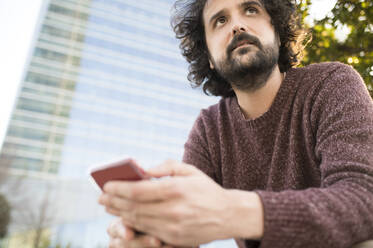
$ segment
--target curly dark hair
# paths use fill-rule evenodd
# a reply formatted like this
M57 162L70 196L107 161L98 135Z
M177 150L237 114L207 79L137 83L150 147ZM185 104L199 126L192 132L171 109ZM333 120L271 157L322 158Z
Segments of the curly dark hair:
M205 32L203 20L203 10L207 0L177 0L174 5L171 21L171 25L175 33L177 38L181 40L180 47L182 54L186 59L189 64L189 70L188 79L194 88L203 85L203 90L205 94L226 97L235 96L230 84L223 79L215 70L210 69L209 62L209 55L205 37ZM281 44L279 52L279 57L278 64L281 72L285 72L289 69L299 64L300 62L308 33L302 26L301 21L296 4L291 0L260 0L271 18L272 25L279 36Z

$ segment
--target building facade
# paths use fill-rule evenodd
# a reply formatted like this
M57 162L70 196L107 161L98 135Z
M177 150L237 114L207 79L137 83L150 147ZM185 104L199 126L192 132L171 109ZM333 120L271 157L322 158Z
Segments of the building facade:
M2 185L2 189L18 209L14 211L10 236L17 236L32 229L40 230L40 239L48 239L54 244L70 245L74 247L105 247L107 242L106 227L111 219L97 203L98 193L89 181L88 169L94 164L126 154L137 159L144 168L149 168L168 158L181 160L184 143L200 109L217 102L217 98L207 97L199 90L192 90L187 80L187 64L181 56L178 45L170 26L170 9L175 0L51 0L45 3L35 37L34 47L21 85L0 156L2 165L10 176ZM235 247L231 241L211 243L208 247ZM9 238L7 247L15 247L24 241ZM27 202L28 213L24 213L22 202ZM24 216L34 216L33 220L26 223ZM22 194L8 193L22 190Z

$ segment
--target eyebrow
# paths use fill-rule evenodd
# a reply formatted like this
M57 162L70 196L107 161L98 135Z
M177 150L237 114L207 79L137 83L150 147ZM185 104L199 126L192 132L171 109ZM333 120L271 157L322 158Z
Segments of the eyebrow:
M226 9L222 9L224 10L221 10L215 14L210 18L209 23L211 25L215 19L222 15L226 12Z
M262 4L260 2L256 1L244 1L246 2L242 2L240 5L240 7L246 7L251 5L255 5L261 8L263 8Z
M240 8L245 7L252 5L255 5L261 8L263 8L263 7L259 2L255 1L246 1L239 4ZM210 18L209 23L211 25L215 19L222 15L228 10L225 9L223 9L221 10L215 14Z

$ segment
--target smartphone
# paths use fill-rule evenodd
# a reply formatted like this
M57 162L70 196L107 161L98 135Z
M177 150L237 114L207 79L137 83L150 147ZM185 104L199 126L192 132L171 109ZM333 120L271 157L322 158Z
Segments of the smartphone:
M138 165L134 159L130 158L126 158L106 163L92 168L90 174L99 187L103 190L103 188L106 182L116 180L136 181L138 180L149 179L144 170ZM135 230L135 235L144 235L145 233Z
M90 174L99 187L103 190L104 185L109 181L117 180L134 181L148 179L144 170L138 165L134 159L129 158L122 159L106 163L95 167L91 169Z

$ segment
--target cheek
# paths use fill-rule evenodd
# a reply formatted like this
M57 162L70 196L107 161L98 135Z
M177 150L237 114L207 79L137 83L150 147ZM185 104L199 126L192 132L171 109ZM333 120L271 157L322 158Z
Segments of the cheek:
M261 30L262 31L260 35L262 44L264 45L268 45L277 44L279 43L278 39L276 37L277 35L275 31L273 26L267 24L266 27Z
M219 38L212 40L212 42L208 43L208 47L210 55L215 61L219 61L225 58L226 56L226 49L229 43L228 44L222 39L217 39Z

